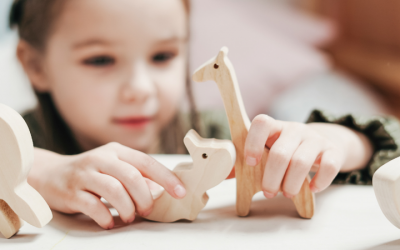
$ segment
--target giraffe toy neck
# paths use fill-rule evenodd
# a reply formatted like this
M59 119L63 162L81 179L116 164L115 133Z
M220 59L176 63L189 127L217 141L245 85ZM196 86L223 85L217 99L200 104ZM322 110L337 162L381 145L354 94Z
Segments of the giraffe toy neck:
M235 73L232 65L229 60L230 59L225 58L226 68L222 69L220 74L217 75L215 80L217 83L220 93L222 97L228 119L231 132L232 140L243 139L243 131L248 131L251 123L245 110L241 94Z

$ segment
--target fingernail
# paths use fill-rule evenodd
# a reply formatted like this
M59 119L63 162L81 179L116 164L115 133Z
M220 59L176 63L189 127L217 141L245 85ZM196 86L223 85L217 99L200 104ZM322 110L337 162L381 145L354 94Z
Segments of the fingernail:
M246 164L250 166L254 166L258 163L257 162L256 158L251 157L247 157L246 160Z
M265 197L270 199L271 198L275 197L275 194L264 191L265 192L263 192Z
M313 193L315 193L319 192L319 189L313 186L310 188Z
M174 188L174 192L179 198L183 198L186 194L186 191L184 187L180 185L178 185Z
M114 221L112 221L108 227L107 230L109 230L113 228L115 224L114 225Z
M289 194L285 192L283 192L283 194L285 197L290 199L294 197L294 195Z

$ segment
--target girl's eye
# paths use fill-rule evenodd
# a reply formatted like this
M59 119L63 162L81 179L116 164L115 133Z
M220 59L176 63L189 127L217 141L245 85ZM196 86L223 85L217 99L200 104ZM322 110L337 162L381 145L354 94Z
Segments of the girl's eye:
M112 57L106 56L98 56L96 57L95 57L84 60L84 64L94 66L102 67L111 65L115 63L115 61Z
M153 62L156 63L160 64L168 62L170 60L175 57L175 55L174 53L164 52L162 53L158 53L153 56L152 59Z

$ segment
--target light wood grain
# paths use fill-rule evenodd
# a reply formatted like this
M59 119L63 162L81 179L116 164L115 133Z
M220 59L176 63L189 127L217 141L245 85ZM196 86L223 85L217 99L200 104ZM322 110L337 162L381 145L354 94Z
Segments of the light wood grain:
M400 229L400 156L382 166L376 171L373 177L373 186L377 200L382 211L388 220L394 225Z
M236 207L238 216L245 216L249 215L252 198L254 194L262 190L261 184L265 166L268 156L269 149L265 148L264 153L261 160L257 166L247 166L244 156L244 148L249 128L251 123L245 110L236 76L233 66L227 56L228 52L227 48L223 47L215 58L211 59L200 67L193 75L193 80L197 82L202 82L211 80L216 82L220 91L224 104L229 123L232 140L236 149L236 157L235 168L237 184L237 200ZM314 197L309 188L309 181L306 179L299 194L293 199L300 216L304 218L312 218L314 211Z
M235 160L235 148L231 141L227 140L207 139L202 138L193 130L191 130L185 135L184 142L193 160L193 163L182 163L175 167L173 171L185 186L187 194L183 199L175 199L164 190L161 194L157 194L158 198L155 199L152 213L144 218L154 221L163 222L172 222L183 219L194 221L198 214L205 206L209 198L206 191L217 185L227 178L233 167Z
M310 178L308 175L307 178L303 183L302 187L301 188L301 192L293 198L292 199L299 215L303 218L312 218L314 214L315 206L315 198L314 193L312 193L309 187Z
M52 217L51 211L47 204L40 194L27 183L28 174L33 163L33 142L28 128L22 117L15 111L4 105L0 104L0 199L1 200L0 206L0 231L5 237L9 238L17 232L21 225L19 217L35 227L42 227L48 223Z

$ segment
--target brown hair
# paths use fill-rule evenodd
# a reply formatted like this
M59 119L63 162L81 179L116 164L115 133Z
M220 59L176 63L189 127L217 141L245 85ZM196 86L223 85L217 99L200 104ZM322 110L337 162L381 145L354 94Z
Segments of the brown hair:
M39 51L45 50L47 39L53 27L54 21L62 9L63 0L14 0L11 10L9 19L10 27L18 27L19 38L26 42ZM49 93L42 93L35 90L38 101L38 105L32 114L37 123L38 134L42 135L44 138L36 138L40 141L40 145L34 145L62 154L77 154L82 152L70 129L59 113ZM180 116L177 114L166 128L161 132L161 147L164 153L186 153L183 143L184 132ZM190 110L190 122L191 127L197 130L199 129L198 115L196 111L192 89L189 78L189 73L187 70L187 78L186 89ZM190 10L189 0L181 0L188 14Z

